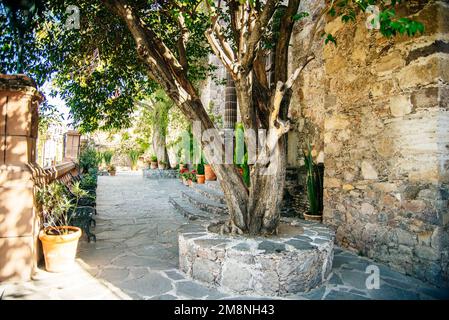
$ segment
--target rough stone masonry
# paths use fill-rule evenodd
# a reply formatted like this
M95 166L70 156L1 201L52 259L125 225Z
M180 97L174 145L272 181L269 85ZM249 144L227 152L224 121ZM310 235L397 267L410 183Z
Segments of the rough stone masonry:
M399 6L396 14L410 16L426 25L425 34L415 37L398 36L388 39L365 27L366 15L359 15L355 24L344 24L338 19L326 23L326 31L336 36L338 45L327 45L317 49L317 57L301 78L301 87L295 93L292 114L296 119L296 128L289 136L289 162L300 160L306 140L311 141L317 154L324 154L325 175L324 188L324 222L335 229L338 243L361 254L385 263L404 273L415 276L439 286L449 286L449 211L448 207L449 187L449 111L448 107L449 87L449 3L442 1L408 1L406 6ZM292 66L304 41L304 34L296 31L293 42ZM302 5L314 9L321 4L308 1Z

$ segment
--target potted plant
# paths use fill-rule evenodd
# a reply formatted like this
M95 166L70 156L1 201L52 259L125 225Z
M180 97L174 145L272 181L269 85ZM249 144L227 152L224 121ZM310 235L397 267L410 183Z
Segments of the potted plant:
M303 151L305 164L307 171L307 193L309 205L309 210L308 214L303 213L305 220L314 221L322 221L322 212L323 208L322 203L322 198L323 178L318 166L314 163L312 155L311 147L309 142L307 153Z
M139 153L137 150L129 150L128 155L130 159L131 163L131 169L132 171L136 171L137 169L137 165L140 154Z
M184 185L188 186L189 184L190 176L190 172L187 170L182 173L181 174L181 178L183 182Z
M158 168L161 170L165 170L167 165L167 162L163 161L159 161L158 164Z
M197 166L197 175L196 173L197 183L200 184L204 184L205 182L204 165L203 163L199 163Z
M156 155L152 155L150 159L150 168L153 169L157 169L158 167L157 157Z
M184 177L185 179L185 175L184 174L189 172L190 171L186 168L183 168L179 170L179 176L181 180L182 183L183 179Z
M107 169L109 174L111 175L109 176L115 176L116 174L116 167L112 164L110 164Z
M197 181L197 176L196 178L197 172L196 170L192 170L190 173L189 179L188 181L188 185L191 186L192 186L194 182L195 184Z
M205 172L205 180L210 181L216 180L217 178L212 168L209 164L205 164L204 166Z
M102 155L105 163L106 167L109 167L111 163L113 155L113 152L111 150L108 150L104 151Z
M88 193L80 187L79 182L74 183L71 189L72 194L75 195L75 199L70 200L64 191L63 185L57 181L53 183L39 187L36 192L36 201L41 220L44 228L39 232L39 238L42 243L43 251L45 260L46 270L50 272L61 272L69 270L74 264L79 238L82 234L81 228L70 225L71 216L73 216L78 205L79 199L88 195Z

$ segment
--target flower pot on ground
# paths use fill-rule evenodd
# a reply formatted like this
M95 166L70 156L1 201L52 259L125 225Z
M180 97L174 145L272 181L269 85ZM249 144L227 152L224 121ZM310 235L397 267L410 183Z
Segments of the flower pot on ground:
M203 175L198 174L196 175L197 179L197 183L200 184L204 184L205 182L205 177L204 173Z
M217 178L212 168L209 164L205 164L204 166L205 170L205 179L208 181L213 181L217 179Z
M110 176L115 176L116 174L116 168L115 166L111 164L111 165L108 166L107 170Z
M75 260L79 238L81 237L82 233L80 228L72 226L62 226L60 227L49 227L40 231L39 238L41 240L44 254L46 270L50 272L63 272L69 270L73 267Z
M197 183L200 184L204 184L205 182L205 172L204 165L202 162L198 164L197 167L196 171L197 171L196 175Z
M158 167L158 163L157 158L154 154L152 157L151 155L150 162L150 168L153 169L157 169Z
M158 168L161 170L165 170L167 166L167 163L163 161L160 161L158 164Z
M303 151L305 164L307 171L307 193L310 211L304 215L305 220L314 221L322 221L323 203L323 173L324 167L317 164L313 161L312 149L310 143L308 143L308 148L307 153Z
M86 197L90 194L80 187L80 182L73 183L69 191L76 197L74 198L69 197L63 184L57 181L51 183L38 186L35 193L36 201L36 207L40 217L41 222L44 227L39 233L39 239L41 240L44 254L47 271L54 272L60 272L68 270L73 266L76 254L78 242L82 233L80 228L69 224L76 213L81 199Z
M322 215L317 215L305 214L304 212L303 216L304 214L304 219L308 221L316 221L321 222L322 220Z

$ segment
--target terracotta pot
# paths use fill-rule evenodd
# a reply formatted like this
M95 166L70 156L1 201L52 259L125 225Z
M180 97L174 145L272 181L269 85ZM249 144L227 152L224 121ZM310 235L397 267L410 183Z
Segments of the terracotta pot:
M150 168L153 169L157 169L158 168L158 164L159 163L155 162L152 161L150 165Z
M79 239L82 234L81 228L70 226L64 226L55 228L57 229L67 229L73 232L72 233L61 235L51 235L47 234L47 231L54 228L46 228L40 231L39 238L42 243L45 261L46 270L50 272L61 272L69 270L73 267Z
M204 184L205 182L205 175L200 175L198 174L196 175L197 179L197 183L200 184Z
M109 173L111 176L115 176L116 175L116 171L109 171Z
M188 182L188 186L191 187L193 183L191 179L189 179Z
M316 221L321 222L322 220L322 215L313 215L305 214L304 212L303 216L304 215L305 220L310 221Z
M212 181L217 179L217 178L211 166L207 164L205 166L204 164L205 172L205 179L209 181Z

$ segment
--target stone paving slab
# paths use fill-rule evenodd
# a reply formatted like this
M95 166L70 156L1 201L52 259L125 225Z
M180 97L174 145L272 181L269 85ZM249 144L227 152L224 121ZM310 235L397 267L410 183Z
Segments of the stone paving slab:
M0 283L0 295L4 292L3 299L153 299L157 300L176 299L270 299L270 297L250 296L233 296L204 286L187 278L178 271L178 249L177 236L179 231L199 232L204 221L199 220L190 221L174 210L168 202L169 196L180 197L185 187L176 179L153 180L143 178L141 172L119 172L115 177L99 176L97 195L97 226L94 231L98 239L96 243L80 242L75 270L65 273L49 273L42 270L36 274L33 281L17 283ZM347 251L336 248L335 252L334 265L328 280L323 286L313 289L306 293L292 293L288 299L431 299L449 299L449 290L439 289ZM366 267L373 264L380 267L380 289L367 290L365 283L367 278Z

